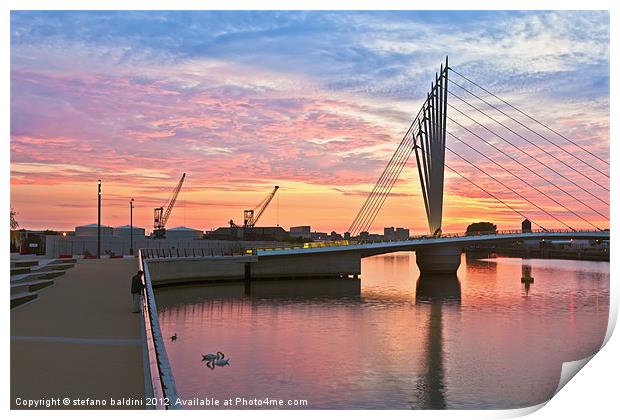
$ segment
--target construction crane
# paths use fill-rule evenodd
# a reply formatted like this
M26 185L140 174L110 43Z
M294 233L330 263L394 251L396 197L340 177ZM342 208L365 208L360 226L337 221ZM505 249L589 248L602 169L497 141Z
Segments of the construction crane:
M244 210L244 219L243 228L253 228L260 218L272 200L279 188L279 186L275 186L273 190L259 203L252 209ZM233 220L229 222L231 227L240 227L235 224Z
M154 223L153 238L158 239L165 239L165 226L167 222L175 203L184 181L186 175L187 174L183 173L181 178L171 194L166 201L163 206L154 209Z

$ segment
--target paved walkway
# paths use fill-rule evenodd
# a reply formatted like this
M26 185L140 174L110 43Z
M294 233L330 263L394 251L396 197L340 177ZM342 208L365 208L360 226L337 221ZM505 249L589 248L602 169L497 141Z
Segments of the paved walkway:
M110 398L118 399L125 398L144 399L144 378L140 324L140 315L131 313L131 303L130 284L132 275L137 271L137 262L129 259L81 260L63 276L56 278L53 286L40 291L38 299L21 307L11 310L11 408L17 408L16 399L67 398L74 399L78 398L105 399L108 405L91 408L143 408L139 406L110 407ZM89 408L62 405L57 408Z

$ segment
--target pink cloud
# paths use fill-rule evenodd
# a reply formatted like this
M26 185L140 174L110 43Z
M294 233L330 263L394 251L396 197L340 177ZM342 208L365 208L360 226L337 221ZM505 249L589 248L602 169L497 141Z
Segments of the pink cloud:
M310 185L333 187L343 202L374 184L409 123L407 114L387 106L332 92L299 89L255 88L252 73L239 73L232 82L224 74L192 76L193 84L175 74L157 72L108 74L64 71L33 71L15 67L12 71L11 181L14 188L24 185L40 188L90 183L99 178L141 195L142 203L154 206L166 195L163 185L172 184L181 172L187 172L193 184L187 192L216 191L232 194L261 190L282 180ZM446 180L446 192L454 201L473 199L492 217L515 222L514 214L497 205L489 206L487 195L457 177ZM423 215L418 183L415 175L395 189L392 200L405 199ZM357 210L352 208L349 214L340 216L335 227L346 228ZM499 189L495 181L477 178L480 184L493 191ZM378 223L399 220L388 208ZM462 224L462 217L448 206L445 213ZM188 200L190 206L210 206L209 200ZM455 167L475 177L467 165L451 162ZM498 169L484 161L480 166L493 173ZM486 150L486 154L493 159L501 159L499 152ZM508 161L506 166L519 173L523 170ZM119 205L126 199L119 191L116 195ZM424 230L423 218L415 222L418 229ZM519 185L518 190L531 195L525 186ZM246 85L234 84L243 76ZM508 193L497 193L508 200ZM455 146L460 153L467 149ZM414 202L408 197L418 195Z

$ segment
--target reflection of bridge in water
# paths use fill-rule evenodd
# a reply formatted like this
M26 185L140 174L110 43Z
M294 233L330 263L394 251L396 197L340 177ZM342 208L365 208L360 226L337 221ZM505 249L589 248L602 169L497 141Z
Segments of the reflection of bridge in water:
M416 286L416 301L430 304L429 321L425 347L426 371L424 375L418 383L416 390L416 397L422 403L420 408L429 409L446 409L446 401L444 377L445 372L444 363L442 313L444 305L452 306L461 304L461 286L456 274L446 274L442 275L421 275Z

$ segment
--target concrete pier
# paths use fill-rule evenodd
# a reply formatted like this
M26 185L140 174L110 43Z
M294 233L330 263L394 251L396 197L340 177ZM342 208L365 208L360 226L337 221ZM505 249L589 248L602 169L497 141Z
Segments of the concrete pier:
M452 246L434 246L418 249L416 251L416 263L422 274L455 274L460 266L461 258L461 248Z

